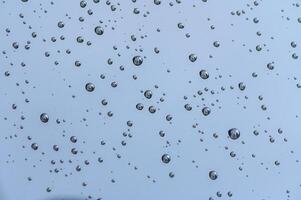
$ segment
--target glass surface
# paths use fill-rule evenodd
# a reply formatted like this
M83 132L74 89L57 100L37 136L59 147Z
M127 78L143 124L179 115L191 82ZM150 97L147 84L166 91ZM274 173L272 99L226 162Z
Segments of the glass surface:
M300 56L301 32L301 10L299 1L245 0L88 0L1 0L0 8L0 200L77 200L92 199L115 200L119 199L132 200L183 200L216 200L220 199L243 200L301 200L300 134L301 70Z

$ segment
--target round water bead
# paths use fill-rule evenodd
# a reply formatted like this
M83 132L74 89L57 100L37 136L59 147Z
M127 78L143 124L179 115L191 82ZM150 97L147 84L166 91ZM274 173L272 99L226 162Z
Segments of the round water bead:
M85 89L89 92L93 92L95 89L95 85L92 83L88 83L85 85Z
M218 175L216 171L213 170L209 172L209 178L212 180L216 180L218 177Z
M240 131L236 128L232 128L228 130L228 134L231 139L235 140L239 138L240 136Z
M200 77L205 80L206 79L210 78L209 77L209 73L205 70L201 70L199 73Z
M140 66L143 62L143 58L140 56L134 56L132 60L134 65L136 66Z
M44 123L47 123L49 121L49 117L46 113L42 113L40 116L40 120Z
M169 154L163 154L161 158L162 162L166 164L170 162L171 160L171 158Z

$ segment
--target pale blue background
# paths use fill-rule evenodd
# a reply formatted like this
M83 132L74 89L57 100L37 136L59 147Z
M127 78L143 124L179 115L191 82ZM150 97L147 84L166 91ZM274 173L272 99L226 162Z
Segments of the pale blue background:
M48 0L23 3L19 0L8 0L0 2L0 49L7 54L0 54L0 200L39 200L68 197L84 199L91 195L93 199L129 199L133 200L162 199L213 199L278 200L287 199L287 189L292 200L301 199L300 176L300 164L295 161L301 158L300 138L300 112L301 90L296 87L301 75L300 60L291 59L292 52L301 55L299 45L294 50L290 45L291 40L300 45L301 25L297 20L301 15L300 8L292 5L295 1L260 1L257 7L250 1L228 1L210 0L206 3L199 0L184 1L171 7L168 0L157 6L151 1L138 0L134 3L130 1L111 1L118 9L113 13L103 0L98 5L89 0L86 8L80 8L79 1L65 0L56 0L52 6ZM241 136L236 142L227 138L227 130L234 127L241 131ZM141 67L134 67L131 58L136 55L146 56ZM104 35L98 37L94 32L94 27L99 25L99 20L103 20ZM127 120L135 123L131 129L132 138L123 138L122 133L127 131ZM201 69L207 69L211 76L207 81L200 79L198 73ZM45 111L51 118L47 124L40 123L39 115ZM170 153L172 162L164 165L160 160L163 153ZM84 87L87 82L93 82L97 88L89 94ZM208 172L213 169L219 173L218 179L213 181L208 178ZM146 100L140 91L153 90L153 99ZM204 105L209 106L212 112L205 118L200 110ZM152 115L146 110L151 104L161 109ZM194 53L199 57L194 64L188 60L189 53ZM240 91L236 86L242 80L247 86L245 91ZM245 10L246 14L234 17L230 11ZM275 69L270 72L265 65L274 60ZM76 135L79 141L73 145L69 140L70 135ZM136 103L144 103L144 111L136 111ZM36 152L29 147L33 141L40 145ZM188 102L194 107L190 113L183 108ZM76 43L76 37L81 35L86 41L82 44ZM173 115L172 125L164 119L167 114ZM74 147L83 152L75 155L69 152ZM54 152L51 147L55 144L60 145L60 151ZM65 27L61 30L57 26L58 21L64 21ZM11 44L17 40L20 49L14 50ZM180 21L186 26L182 31L176 27ZM264 48L260 53L254 49L259 43ZM109 101L107 106L100 105L103 97ZM30 50L23 49L27 41L31 41ZM78 69L74 65L75 60L80 60L82 64ZM167 133L163 139L158 134L161 129ZM217 49L211 44L218 40L221 45ZM140 11L139 16L132 13L136 6ZM234 150L238 157L232 159L229 155ZM49 173L56 168L63 168L59 173ZM107 65L107 58L112 58L114 65ZM112 81L118 82L117 89L110 86ZM261 133L257 137L252 134L256 128ZM82 167L81 173L74 170L78 164ZM276 140L272 145L269 141L269 134ZM257 24L252 23L254 16L261 21ZM267 111L261 111L261 104L267 105ZM137 41L133 42L129 37L136 34ZM158 55L153 52L154 47L161 49ZM167 176L172 170L175 174L174 179ZM108 110L115 114L111 119L107 115ZM217 190L223 193L221 199L216 196ZM165 92L165 101L157 104ZM285 132L281 135L276 132L279 127ZM97 160L98 156L105 160L101 165ZM37 34L37 39L30 36L34 30ZM93 9L93 15L86 14L88 9ZM83 23L78 20L81 15L86 19ZM13 102L19 107L15 110L11 108ZM280 160L280 166L274 166L275 160ZM234 194L231 199L227 195L228 190ZM8 78L4 76L5 71L12 73ZM125 147L120 144L122 140L128 141ZM90 161L90 166L83 165L86 159ZM90 47L84 43L89 40L93 43ZM216 133L220 136L214 140L212 133ZM100 79L100 74L106 74L105 80ZM62 35L66 36L64 42L58 38ZM65 54L66 49L73 51L70 55ZM50 193L45 192L47 187L53 188ZM50 52L50 57L43 56L46 51ZM198 90L204 91L202 96L197 95ZM53 36L58 40L54 43L50 40ZM139 77L136 81L131 77L135 74ZM58 118L62 121L59 125L54 121ZM144 52L135 52L140 46ZM196 123L200 125L195 129L191 126ZM147 11L151 13L146 17L142 17ZM257 31L262 33L261 38L256 35ZM20 62L26 63L26 67L21 67ZM20 12L25 16L22 20L19 16ZM125 67L124 71L119 70L120 65ZM252 77L253 72L258 74L257 78ZM100 145L101 140L106 142L105 146ZM258 100L259 95L263 96L263 101ZM83 187L81 182L87 182L87 186ZM32 182L27 181L27 177L32 177ZM11 30L7 37L6 28ZM210 29L211 24L215 26L215 30ZM184 36L190 32L190 39ZM113 50L113 45L118 47L117 51ZM60 65L53 65L57 59ZM27 97L31 103L24 103ZM49 163L55 159L55 166ZM26 120L21 120L21 115L25 116ZM211 90L215 91L214 95L209 94ZM64 160L63 164L58 163L60 159ZM166 147L167 139L171 145ZM227 90L221 91L223 85ZM206 86L210 91L204 92ZM198 130L204 131L203 136ZM155 90L154 85L160 86Z

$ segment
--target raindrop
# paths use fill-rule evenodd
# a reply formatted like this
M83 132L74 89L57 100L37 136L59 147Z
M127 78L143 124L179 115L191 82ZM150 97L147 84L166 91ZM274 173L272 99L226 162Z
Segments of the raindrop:
M91 92L93 92L95 89L95 87L93 83L87 83L85 86L86 91Z
M102 27L98 26L96 26L94 30L97 35L103 35L104 31Z
M207 116L211 113L211 109L208 107L204 107L202 110L203 115L206 116Z
M191 62L195 62L197 60L197 56L194 54L190 54L189 57L189 59Z
M201 70L199 73L200 77L203 79L208 79L209 77L209 73L205 70Z
M49 121L49 117L46 113L42 113L40 116L40 120L44 123L47 123Z
M236 128L231 128L228 132L229 137L234 140L238 139L240 136L240 131Z
M135 66L140 66L143 62L143 58L140 56L134 56L133 58L133 62Z
M151 99L152 97L152 91L151 90L147 90L144 92L144 96L148 99Z
M32 142L31 147L33 150L37 150L38 148L38 144L37 143L33 143Z
M170 162L171 160L171 158L169 154L163 154L161 158L162 162L166 164Z
M215 180L219 177L218 176L217 172L212 170L212 171L209 172L209 177L211 180Z

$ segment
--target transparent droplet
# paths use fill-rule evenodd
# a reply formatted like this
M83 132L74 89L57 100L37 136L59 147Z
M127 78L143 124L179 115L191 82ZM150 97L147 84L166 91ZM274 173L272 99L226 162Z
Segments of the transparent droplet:
M85 85L85 89L89 92L93 92L95 89L95 87L93 83L88 83Z
M216 40L213 44L214 47L219 47L220 45L221 44L217 41Z
M161 158L162 162L166 164L170 162L171 160L171 158L169 154L163 154Z
M147 90L144 92L144 96L148 99L151 99L152 95L152 91L151 90Z
M240 131L236 128L231 128L228 132L229 137L234 140L238 139L240 136Z
M209 172L209 178L212 180L216 180L218 177L218 175L216 171L213 170Z
M238 85L238 86L241 91L245 90L246 86L243 82L240 82Z
M189 57L189 59L191 62L195 62L197 60L197 56L194 54L190 54Z
M170 172L169 175L170 178L174 178L175 176L176 175L172 172Z
M94 30L97 35L103 35L104 31L104 29L100 26L96 26Z
M49 121L49 117L46 113L42 113L40 116L40 120L44 123L47 123Z
M154 106L150 106L149 108L149 112L153 114L154 113L156 112L156 108Z
M31 147L33 150L37 150L38 148L38 144L37 143L33 143L32 142Z
M206 116L207 116L211 113L211 109L208 107L204 107L202 110L203 115Z
M209 77L209 73L205 70L201 70L199 73L200 77L203 79L208 79Z
M140 66L143 62L143 58L140 56L134 56L133 58L133 62L135 66Z
M143 104L139 103L137 104L136 105L136 109L138 110L142 110L144 108Z

